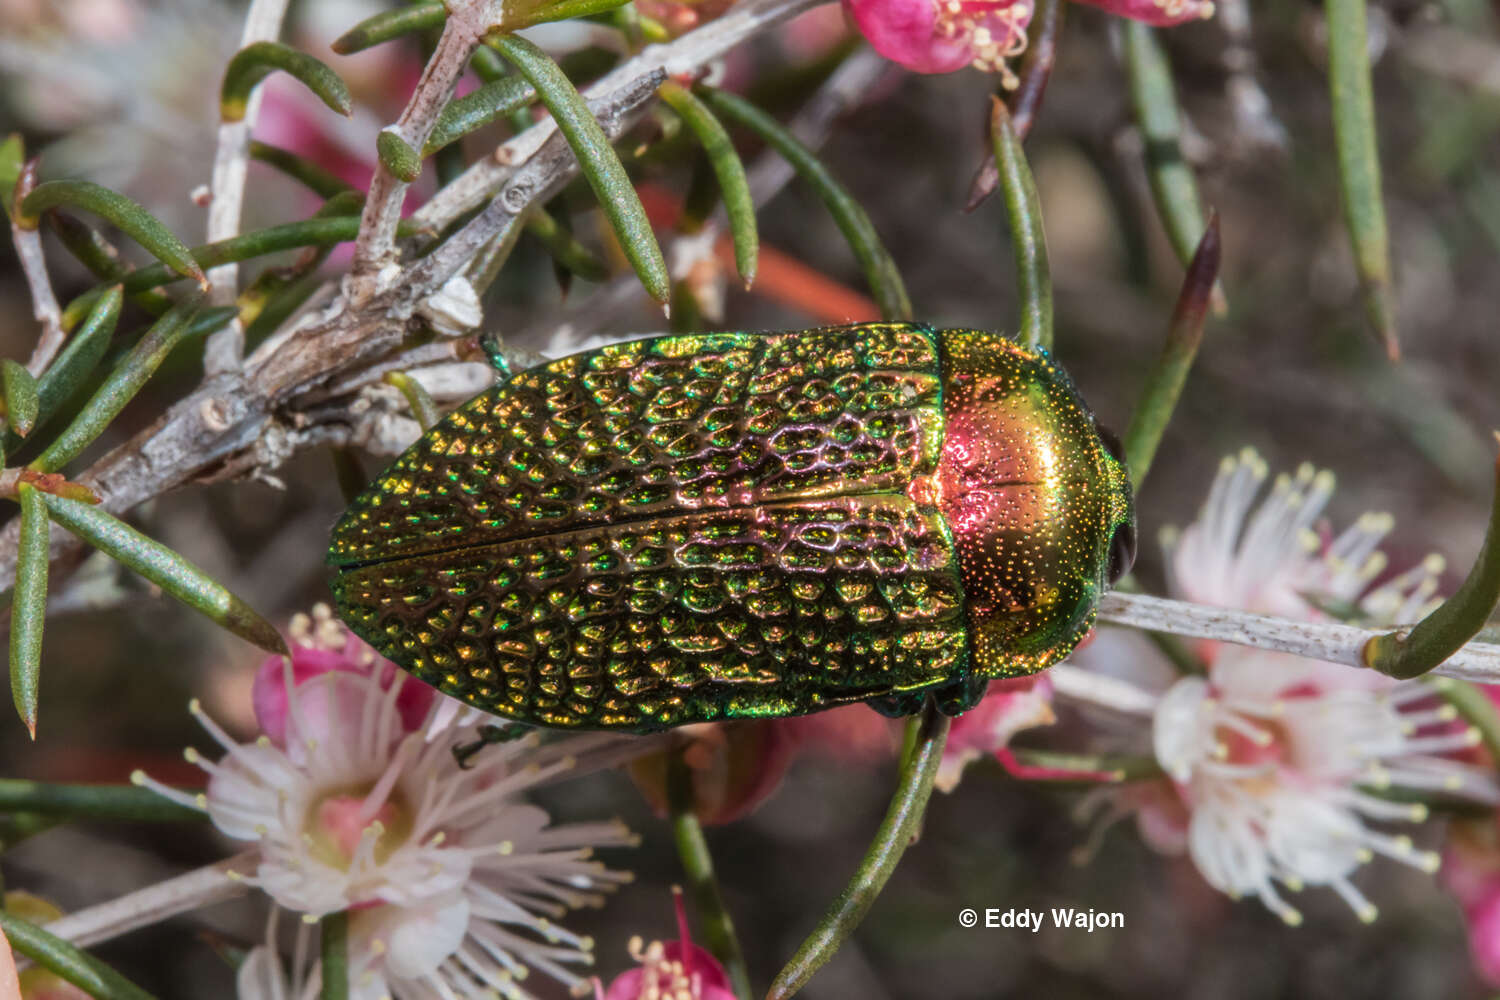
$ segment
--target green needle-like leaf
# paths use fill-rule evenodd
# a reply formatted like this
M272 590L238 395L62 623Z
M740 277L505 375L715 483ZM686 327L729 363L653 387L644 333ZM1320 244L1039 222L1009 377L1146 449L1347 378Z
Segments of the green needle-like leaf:
M441 413L433 399L421 383L404 372L392 371L383 375L383 381L399 390L406 400L413 417L425 431L433 427L441 417Z
M1180 114L1176 92L1166 54L1152 28L1140 22L1126 21L1125 27L1125 55L1134 114L1144 142L1147 173L1158 213L1171 245L1185 267L1189 264L1205 231L1205 224L1195 177L1182 152Z
M15 188L25 162L25 150L23 138L18 133L12 133L0 145L0 210L4 211L6 217L10 218Z
M577 157L581 167L619 239L625 253L649 295L666 304L670 295L670 280L663 255L639 197L613 147L572 83L552 59L526 39L514 35L498 37L493 43L535 89Z
M1449 598L1408 631L1396 631L1372 638L1364 646L1362 657L1366 665L1389 676L1406 679L1422 675L1442 663L1482 629L1500 602L1500 459L1497 459L1490 518L1479 556L1465 579ZM1500 431L1495 438L1500 444Z
M5 418L12 432L21 437L27 436L35 425L39 410L38 387L36 380L24 366L11 359L2 359L0 363L0 392L3 396Z
M36 225L42 213L52 208L71 206L99 215L117 226L174 271L197 282L202 288L207 289L208 283L203 271L187 247L160 222L135 201L92 182L77 180L58 180L40 184L22 200L20 207L23 222L32 227Z
M894 262L865 211L836 180L828 169L808 148L772 117L741 97L707 87L697 87L694 92L719 116L752 131L778 152L815 191L828 209L854 252L884 318L891 320L911 319L911 303Z
M1021 311L1018 339L1027 348L1051 351L1053 343L1053 299L1045 236L1038 197L1021 141L1014 132L1005 104L997 97L992 97L991 122L991 140L1005 202L1016 260Z
M0 779L0 813L25 813L65 819L114 820L156 822L202 822L208 820L205 812L178 804L149 789L127 785L59 784L13 779Z
M40 472L54 472L65 465L97 438L141 388L173 349L186 338L195 306L180 303L153 324L142 339L120 362L71 423L30 466Z
M271 653L287 654L285 643L274 627L238 597L176 552L142 534L99 507L59 496L43 494L52 520L222 626Z
M154 1000L153 996L121 975L112 968L81 949L26 920L0 909L0 926L13 949L39 965L78 987L95 1000Z
M130 272L130 268L120 257L117 249L107 241L99 231L68 214L58 210L52 210L45 213L46 220L63 245L96 277L107 282L118 281ZM132 294L131 300L153 315L159 315L171 307L172 301L160 292L145 291Z
M286 149L258 141L252 140L249 144L249 154L251 158L274 168L300 182L326 200L342 192L352 190L351 186L334 174L315 163Z
M1123 443L1133 489L1139 491L1151 465L1163 434L1168 425L1201 343L1207 311L1215 284L1220 260L1218 215L1211 213L1209 224L1187 271L1161 355L1149 376L1132 416Z
M787 1000L797 994L813 975L831 957L864 918L918 831L941 759L952 719L940 713L930 698L920 714L909 720L908 731L913 737L910 753L905 756L897 788L886 814L855 875L773 983L765 1000Z
M324 916L320 922L320 950L322 981L321 1000L348 1000L350 991L348 955L348 912L336 912Z
M549 4L540 4L514 18L507 12L504 28L508 30L517 30L533 24L577 18L590 17L617 9L631 0L561 0L561 2Z
M36 427L44 426L81 387L104 356L115 330L123 302L122 286L116 285L103 290L80 328L73 335L63 350L39 379L37 388L38 406Z
M527 231L541 242L555 261L572 273L588 281L600 282L606 279L609 273L607 265L586 247L553 216L543 210L534 210L527 224Z
M469 94L451 101L440 113L424 146L423 156L431 155L466 135L532 103L536 98L536 90L524 80L511 76L505 76L484 84ZM482 45L476 52L476 63L480 53L488 53L488 58L496 59L495 53Z
M1390 359L1399 359L1400 350L1392 288L1387 228L1383 199L1368 48L1365 0L1325 0L1328 40L1329 78L1344 214L1364 295L1366 311Z
M470 66L483 84L490 84L498 81L509 75L507 64L489 44L482 44L475 49L471 57Z
M331 48L338 54L347 55L408 34L441 27L446 20L447 12L443 2L426 2L412 4L375 15L361 22L333 42Z
M42 495L32 484L23 482L17 486L21 512L16 574L13 597L10 643L10 676L14 703L32 739L36 736L42 639L44 630L49 558L49 523Z
M391 127L380 132L377 137L377 152L381 163L396 177L407 184L415 181L420 175L422 167L420 155Z
M676 82L669 81L659 88L658 94L686 123L697 137L707 156L719 183L733 238L737 269L747 289L753 284L756 272L759 246L755 210L744 166L726 130L708 107L691 92Z
M353 240L357 234L360 220L357 213L334 217L316 217L296 222L279 225L193 248L190 254L205 267L213 267L223 263L240 262L273 253L309 246L328 246ZM127 273L121 279L125 293L132 294L167 284L179 279L162 265L151 265ZM87 292L64 309L64 321L88 303L84 298L95 293ZM349 194L359 197L352 189ZM398 228L398 235L406 231Z
M221 119L226 122L243 121L252 91L268 74L279 70L296 78L331 109L348 117L352 112L352 100L349 90L338 74L318 59L279 42L263 41L253 43L240 50L230 61L226 69L221 89L220 102Z

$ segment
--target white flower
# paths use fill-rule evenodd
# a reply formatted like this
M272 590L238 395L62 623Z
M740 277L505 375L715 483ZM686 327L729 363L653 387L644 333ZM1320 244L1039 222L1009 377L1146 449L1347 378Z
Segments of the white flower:
M1384 824L1425 820L1425 806L1379 797L1378 791L1457 794L1487 802L1500 802L1492 778L1445 755L1476 745L1477 731L1455 723L1456 713L1421 681L1396 682L1373 671L1226 644L1208 643L1195 647L1207 662L1207 676L1182 676L1163 693L1153 717L1154 754L1174 785L1178 803L1141 799L1133 807L1152 811L1152 828L1179 827L1191 859L1209 883L1232 896L1255 896L1290 924L1302 919L1277 888L1330 887L1364 920L1373 920L1377 910L1350 880L1357 869L1379 854L1429 872L1437 870L1438 855L1417 849L1408 836L1383 832ZM1394 524L1388 515L1366 514L1336 537L1318 522L1333 490L1333 476L1304 465L1295 476L1278 476L1267 498L1255 503L1268 472L1263 461L1249 449L1224 462L1196 521L1183 531L1164 533L1172 595L1193 601L1305 620L1326 620L1334 610L1378 626L1419 621L1433 605L1442 561L1435 556L1371 589L1388 564L1377 547ZM1085 662L1102 648L1076 657Z
M635 840L619 822L551 826L544 810L521 801L520 794L573 768L574 760L557 752L536 751L536 737L486 747L465 771L456 765L451 747L472 737L472 713L450 699L436 697L418 725L398 702L405 686L419 684L385 664L332 669L294 684L292 661L285 661L285 737L282 744L264 735L251 744L237 743L193 704L192 712L227 753L217 764L187 752L211 776L207 792L194 800L140 775L135 779L174 799L200 805L227 836L258 842L261 860L249 882L265 890L278 905L312 918L348 910L351 996L363 1000L442 1000L473 995L528 998L534 995L517 984L533 969L577 991L587 991L587 981L568 967L591 964L592 942L552 922L573 907L602 904L604 893L629 878L590 859L593 847L629 845ZM296 958L285 974L274 951L258 954L241 974L241 1000L273 1000L314 990L319 970ZM299 657L327 652L297 648Z
M1439 755L1475 745L1475 730L1450 726L1455 714L1449 706L1430 708L1433 691L1419 682L1395 685L1379 692L1361 684L1330 683L1329 665L1272 652L1225 650L1213 664L1208 678L1184 677L1166 692L1154 717L1153 736L1157 759L1176 784L1189 813L1187 848L1194 862L1211 885L1234 896L1255 896L1289 923L1300 923L1300 914L1277 893L1277 882L1296 892L1305 886L1327 886L1337 892L1363 920L1373 920L1377 910L1349 881L1355 869L1380 854L1432 873L1438 868L1438 855L1416 849L1409 838L1372 830L1366 822L1422 822L1428 812L1422 805L1389 801L1363 789L1455 792L1494 799L1472 768Z

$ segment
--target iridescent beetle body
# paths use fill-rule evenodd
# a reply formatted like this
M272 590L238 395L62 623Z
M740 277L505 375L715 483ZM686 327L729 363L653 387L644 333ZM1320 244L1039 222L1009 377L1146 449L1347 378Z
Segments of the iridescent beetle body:
M794 715L865 699L892 715L913 712L930 693L952 714L972 706L990 679L1035 672L1066 656L1092 625L1096 600L1132 554L1133 512L1126 471L1059 367L997 335L903 324L866 324L777 334L730 333L657 337L577 354L511 376L435 425L358 499L336 527L329 556L340 613L355 632L417 677L477 707L522 723L642 732L707 720Z

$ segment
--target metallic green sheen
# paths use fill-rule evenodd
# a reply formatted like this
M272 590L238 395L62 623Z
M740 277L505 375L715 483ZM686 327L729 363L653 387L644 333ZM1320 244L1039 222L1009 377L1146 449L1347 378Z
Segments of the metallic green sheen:
M660 337L573 355L512 376L448 416L408 450L352 505L335 529L329 557L339 611L354 631L422 680L487 711L528 724L644 732L705 720L792 715L865 699L887 712L908 712L931 692L953 713L972 705L989 677L1037 669L1063 657L1092 622L1092 598L1103 586L1114 479L1070 382L1046 360L1009 346L1026 372L970 371L984 335L904 324L867 324L778 334L731 333ZM1010 485L1043 537L1009 564L987 539L1001 508L981 503L969 469L950 455L948 425L985 426L950 410L953 398L993 407L1000 382L1009 391L1029 379L1056 382L1036 389L1038 406L1001 406L1005 421L1043 412L1038 431L1081 458L1037 494L1030 483ZM1087 523L1069 531L1069 504L1087 508ZM1030 592L1014 566L1043 569ZM996 643L1013 645L1016 656L996 658Z

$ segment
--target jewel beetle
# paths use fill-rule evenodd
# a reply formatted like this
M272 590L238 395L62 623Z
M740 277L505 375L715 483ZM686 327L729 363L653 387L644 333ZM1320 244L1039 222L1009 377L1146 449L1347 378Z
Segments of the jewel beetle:
M998 334L900 323L869 323L808 331L659 336L582 352L507 376L435 425L355 500L334 529L329 556L338 611L354 632L420 679L474 706L518 722L555 727L649 732L692 722L802 714L860 700L888 714L914 713L929 695L950 715L976 704L989 680L1035 672L1064 658L1091 628L1099 595L1129 568L1135 549L1133 499L1119 447L1096 423L1062 368Z

